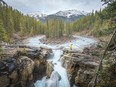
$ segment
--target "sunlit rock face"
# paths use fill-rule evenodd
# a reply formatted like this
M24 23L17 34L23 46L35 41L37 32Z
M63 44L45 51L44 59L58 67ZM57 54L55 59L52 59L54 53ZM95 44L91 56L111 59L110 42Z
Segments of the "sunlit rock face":
M20 57L16 59L17 58L9 58L9 60L5 60L0 62L0 65L4 64L3 65L5 66L1 66L0 69L0 83L1 81L0 86L3 87L8 87L6 86L12 87L16 87L14 86L21 87L26 87L26 86L30 87L27 85L33 81L33 74L34 64L33 60L32 60L29 58L25 56L20 56ZM5 79L2 79L3 75Z
M47 61L45 61L49 58L48 57L52 51L50 49L40 48L38 49L26 47L26 49L24 52L23 48L22 48L16 52L13 52L16 54L12 54L15 56L9 57L8 54L6 59L6 56L1 59L0 60L0 87L34 87L34 82L46 75Z
M90 55L83 52L75 51L69 51L65 50L63 56L61 57L62 65L66 68L68 72L68 76L70 83L71 87L73 87L74 83L76 86L83 87L87 87L89 83L92 79L94 75L96 68L99 64L99 58L96 56Z
M51 75L54 69L53 70L53 66L52 62L47 62L47 66L46 73L47 78L50 78Z

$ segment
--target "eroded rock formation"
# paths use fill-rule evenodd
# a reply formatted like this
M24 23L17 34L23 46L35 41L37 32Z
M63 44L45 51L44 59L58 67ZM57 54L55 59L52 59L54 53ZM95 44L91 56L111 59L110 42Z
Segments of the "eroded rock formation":
M0 87L34 87L34 82L46 75L47 63L47 61L46 61L49 56L52 52L52 50L51 49L43 48L41 47L37 49L33 48L24 47L19 49L18 50L18 51L15 49L16 52L12 52L12 55L7 55L8 52L6 52L6 56L3 56L1 54L0 63ZM5 55L5 53L3 54Z
M65 50L63 56L61 57L62 65L67 69L70 83L71 87L73 87L74 84L79 87L87 87L87 86L93 77L94 74L97 66L99 65L99 60L98 56L96 56L94 52L96 51L90 51L90 50L89 48L85 48L83 52L73 51ZM92 47L91 50L93 49Z

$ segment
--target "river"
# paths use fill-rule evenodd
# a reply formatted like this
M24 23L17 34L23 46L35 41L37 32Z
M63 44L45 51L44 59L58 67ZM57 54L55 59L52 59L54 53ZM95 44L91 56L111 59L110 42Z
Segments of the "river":
M44 44L40 42L40 39L44 37L45 36L35 36L37 37L33 37L26 40L27 44L25 45L38 47L42 46L51 48L53 51L54 56L48 60L49 61L47 62L52 61L54 65L54 71L59 72L57 73L61 76L61 80L59 82L58 80L58 85L52 86L48 85L50 86L47 85L47 87L70 87L70 84L68 79L67 72L65 68L61 66L61 62L59 61L61 56L63 52L62 49L69 49L69 45L72 44L73 44L73 50L78 50L82 51L84 47L87 47L92 45L96 43L97 41L91 38L89 38L78 36L73 36L76 37L76 40L73 40L69 42L67 42L63 44L58 45ZM50 80L49 82L50 79L46 79L46 77L42 77L44 78L41 80L36 81L35 86L36 87L46 87L46 84L50 84Z

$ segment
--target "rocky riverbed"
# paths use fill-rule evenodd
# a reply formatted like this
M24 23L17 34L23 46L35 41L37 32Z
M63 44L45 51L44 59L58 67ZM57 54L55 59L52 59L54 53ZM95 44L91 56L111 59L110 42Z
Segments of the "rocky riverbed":
M101 44L93 44L97 42L95 42L90 39L86 38L78 37L79 39L76 41L68 42L64 44L59 45L49 45L41 43L39 40L42 37L35 37L37 38L32 38L26 41L29 42L25 45L11 45L6 47L5 46L3 51L0 55L0 87L46 87L45 84L43 83L47 82L50 85L52 80L56 80L56 79L58 75L58 83L60 84L54 87L88 87L89 84L90 86L92 82L98 66L99 66L100 60L102 57L105 47L105 45ZM115 80L116 82L116 65L116 48L115 44L112 45L108 51L108 56L103 63L103 68L102 72L99 73L97 82L97 86L100 87L116 87ZM69 48L70 43L73 43L73 48L71 51ZM48 86L47 87L51 87L51 86L46 85ZM43 76L47 76L47 78L45 77Z

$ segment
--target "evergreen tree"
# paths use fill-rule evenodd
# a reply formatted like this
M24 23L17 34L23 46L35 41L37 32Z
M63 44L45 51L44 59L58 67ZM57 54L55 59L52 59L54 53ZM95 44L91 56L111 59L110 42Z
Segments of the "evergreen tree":
M2 41L6 41L7 43L8 40L7 35L2 22L1 17L0 20L0 43Z
M67 37L71 37L72 35L72 27L71 23L67 22L66 25L66 30L65 28L66 35Z
M15 9L12 9L12 7L5 5L4 5L0 3L0 11L1 19L3 23L3 25L7 34L8 34L8 37L11 38L13 34L14 33L15 33L21 36L28 36L40 34L44 34L45 30L45 26L42 22L38 21L34 18L30 17L27 15L23 15L22 13Z
M75 32L79 32L84 30L85 31L89 31L89 34L96 36L108 35L109 34L113 33L113 32L116 27L116 1L114 0L112 1L114 2L107 2L108 6L104 8L105 9L99 11L95 11L95 13L93 13L93 12L82 18L77 21L73 24L73 27Z

